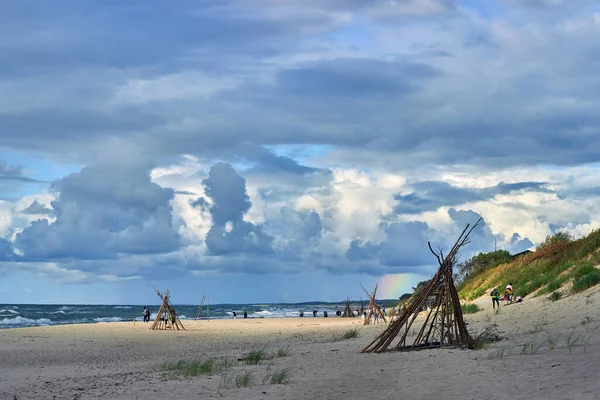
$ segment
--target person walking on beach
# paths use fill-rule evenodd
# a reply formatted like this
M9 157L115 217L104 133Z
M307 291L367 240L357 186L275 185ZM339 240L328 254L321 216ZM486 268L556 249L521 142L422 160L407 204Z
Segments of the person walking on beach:
M506 286L505 291L505 297L510 305L512 302L513 292L513 288L512 283L510 283Z
M244 318L248 318L248 315L246 311L244 311Z
M234 311L232 312L233 318L234 319L236 319L236 312Z
M491 293L490 296L491 294L493 305L493 309L496 309L496 305L497 305L499 309L500 305L500 302L499 304L500 298L500 296L498 291L497 288L494 288Z
M150 310L146 307L144 307L143 315L144 319L144 322L150 322Z
M386 311L385 306L382 306L381 311L382 311L382 315L386 316L384 315L386 315Z

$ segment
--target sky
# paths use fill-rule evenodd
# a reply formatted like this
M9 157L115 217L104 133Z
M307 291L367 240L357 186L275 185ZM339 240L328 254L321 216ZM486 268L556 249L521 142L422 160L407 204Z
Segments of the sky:
M143 304L157 300L149 281L161 290L171 289L174 303L196 304L205 293L212 303L241 303L323 301L366 298L360 284L370 289L379 282L378 298L396 298L436 272L436 262L426 244L448 250L466 225L483 218L460 259L499 248L515 253L532 248L561 229L579 238L600 226L600 2L593 0L248 0L175 1L167 3L61 0L46 2L0 2L0 303Z

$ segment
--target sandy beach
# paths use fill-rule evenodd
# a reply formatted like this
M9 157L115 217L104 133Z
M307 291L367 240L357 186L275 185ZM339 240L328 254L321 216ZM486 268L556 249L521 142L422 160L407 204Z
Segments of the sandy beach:
M480 350L442 349L411 352L387 352L380 354L361 354L359 350L385 328L383 324L363 326L360 319L346 319L337 317L185 321L186 332L150 331L150 325L139 322L104 323L0 330L0 399L139 399L164 397L197 399L212 398L277 399L387 399L394 398L427 399L433 398L460 399L514 398L527 399L600 399L600 342L596 333L600 323L600 288L593 289L552 303L543 297L529 297L522 303L502 307L499 313L493 312L488 295L475 301L484 310L465 316L471 331L478 332L485 326L495 322L504 339ZM186 379L170 378L162 369L164 363L182 360L201 361L210 359L233 359L233 365L225 372ZM263 349L273 357L258 365L247 365L237 360L256 349ZM264 376L282 370L289 370L290 382L286 384L263 383ZM250 386L238 388L228 377L247 373L251 378ZM356 327L360 335L353 339L334 341L333 337ZM279 349L284 349L285 357L274 356Z

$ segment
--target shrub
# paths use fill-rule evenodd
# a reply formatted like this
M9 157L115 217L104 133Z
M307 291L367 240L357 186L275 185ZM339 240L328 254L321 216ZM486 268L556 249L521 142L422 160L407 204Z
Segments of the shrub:
M470 314L475 313L479 311L479 307L475 304L464 304L462 305L461 306L462 312L465 314Z
M563 295L562 292L558 291L553 291L549 297L549 301L550 299L553 303L554 302L561 299Z

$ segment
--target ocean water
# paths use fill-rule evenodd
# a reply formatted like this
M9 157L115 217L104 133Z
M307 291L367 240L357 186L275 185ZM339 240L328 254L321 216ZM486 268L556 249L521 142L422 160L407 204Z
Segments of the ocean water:
M7 328L60 325L67 324L131 321L135 316L138 321L143 321L143 305L44 305L20 304L4 305L0 304L0 329ZM223 319L232 318L234 310L241 319L245 310L250 318L275 318L298 317L300 309L304 311L304 318L313 317L312 310L318 310L318 317L323 317L323 311L327 312L329 317L335 317L336 310L343 311L346 305L342 302L338 303L311 302L307 303L281 304L220 304L210 305L208 316L205 304L198 319ZM173 305L182 321L194 319L198 305ZM151 320L155 318L160 306L150 304ZM351 305L354 311L361 306L357 303Z

